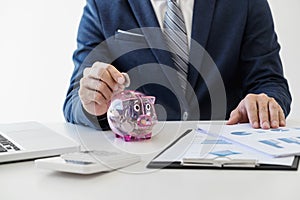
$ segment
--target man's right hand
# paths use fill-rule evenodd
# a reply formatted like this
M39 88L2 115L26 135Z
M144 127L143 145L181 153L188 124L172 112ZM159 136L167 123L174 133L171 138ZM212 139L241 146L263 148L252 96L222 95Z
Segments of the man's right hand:
M108 103L109 103L114 92L125 89L123 85L125 80L122 74L112 65L100 62L95 62L92 67L86 68L83 73L83 76L80 81L79 96L83 106L85 110L89 113L93 115L98 116L102 115L106 113L108 108Z

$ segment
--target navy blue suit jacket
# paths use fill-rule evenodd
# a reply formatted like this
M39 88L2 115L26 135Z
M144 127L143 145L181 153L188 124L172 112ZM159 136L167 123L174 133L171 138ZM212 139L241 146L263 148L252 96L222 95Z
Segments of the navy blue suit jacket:
M192 40L190 54L190 63L188 78L190 90L184 95L177 91L178 83L173 72L174 66L170 54L165 47L165 43L150 0L88 0L79 26L77 42L78 47L73 56L75 67L64 106L64 114L67 121L96 128L109 129L105 116L92 116L83 109L78 95L79 83L84 68L91 65L96 61L111 63L122 72L128 72L132 82L132 88L147 94L156 96L156 103L162 105L157 107L159 119L174 120L181 120L183 111L187 111L190 120L209 119L216 119L223 120L229 117L230 113L247 94L252 93L258 94L263 93L275 98L287 116L290 110L291 97L286 80L283 75L283 71L279 53L280 48L275 31L272 17L267 0L195 0L192 29Z

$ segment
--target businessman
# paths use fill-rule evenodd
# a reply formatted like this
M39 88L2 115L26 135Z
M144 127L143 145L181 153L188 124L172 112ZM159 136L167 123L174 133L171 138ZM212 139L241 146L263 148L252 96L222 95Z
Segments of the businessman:
M114 93L123 89L125 80L122 72L128 72L131 80L148 80L147 84L141 85L136 89L146 94L156 96L157 102L163 108L157 112L164 120L205 120L216 119L221 120L228 119L227 124L233 124L243 122L249 122L255 128L276 128L280 126L285 126L285 119L290 111L291 97L287 82L283 75L283 70L279 54L280 49L275 31L272 17L267 0L142 0L88 0L79 26L77 42L78 47L73 56L75 67L71 80L64 106L64 114L67 121L104 130L109 129L106 117L106 112L111 98ZM187 39L178 46L184 53L177 58L173 50L177 48L175 44L169 43L168 39L182 40L178 38L169 37L167 32L175 21L172 16L178 19L177 29L183 32ZM224 92L217 92L225 105L225 115L222 114L222 109L212 109L215 105L211 94L217 87L213 87L214 80L219 74L221 78ZM213 66L205 68L206 64L198 53L196 43L203 47L217 68L216 73L211 73ZM187 80L187 84L182 88L192 88L192 91L182 92L185 99L183 105L170 87L178 88L175 84L182 86L180 78ZM181 71L186 72L177 75L167 71L172 68L178 71L186 65ZM199 69L193 65L193 60L202 60ZM166 80L168 86L155 81ZM197 103L189 103L192 95ZM149 64L157 63L161 68ZM207 84L210 80L213 85ZM130 76L131 71L135 72Z

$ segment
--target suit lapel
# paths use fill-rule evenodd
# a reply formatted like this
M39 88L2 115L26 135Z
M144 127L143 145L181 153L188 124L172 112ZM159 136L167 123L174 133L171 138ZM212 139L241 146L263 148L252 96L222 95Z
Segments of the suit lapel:
M148 43L149 47L152 51L158 62L159 63L165 64L169 66L173 66L173 61L172 61L170 53L156 50L153 48L160 49L167 49L164 39L164 37L159 25L157 18L151 3L149 0L144 1L140 0L128 0L128 1L140 27L145 29L142 29L144 35Z
M209 34L212 21L215 7L216 0L195 0L194 3L193 17L192 28L192 38L205 48Z
M195 0L194 3L193 17L192 28L192 34L191 38L195 41L191 43L190 58L190 63L197 64L197 66L194 66L198 69L198 71L201 66L201 59L203 55L204 52L200 50L196 47L200 44L202 48L206 49L207 42L209 35L212 22L213 18L216 0ZM195 69L191 67L189 69L188 78L189 82L190 82L192 87L195 88L199 76L199 72ZM191 94L187 94L188 99L190 99L192 94L190 93Z

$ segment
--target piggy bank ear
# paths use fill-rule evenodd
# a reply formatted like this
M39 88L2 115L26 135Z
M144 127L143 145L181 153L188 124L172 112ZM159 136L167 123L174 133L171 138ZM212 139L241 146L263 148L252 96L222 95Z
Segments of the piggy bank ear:
M155 104L155 99L157 99L153 96L149 96L148 98L151 104Z

